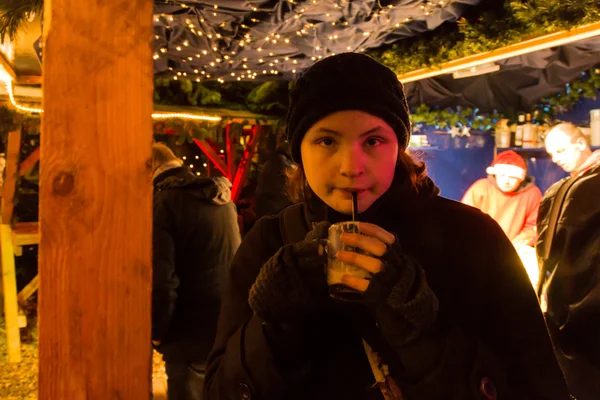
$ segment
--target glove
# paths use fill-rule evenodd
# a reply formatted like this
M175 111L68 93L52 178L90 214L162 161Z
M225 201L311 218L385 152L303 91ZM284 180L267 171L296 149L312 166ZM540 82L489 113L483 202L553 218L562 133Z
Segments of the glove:
M374 275L364 295L366 302L371 305L383 336L387 338L390 344L401 346L417 337L423 330L431 326L436 319L439 306L438 298L429 287L426 281L424 271L418 262L403 252L397 238L381 258L384 265L382 271Z
M307 235L304 241L294 244L284 246L264 264L250 290L248 302L255 314L266 324L285 328L303 324L310 315L329 299L325 272L326 256L320 247L327 234L330 224L326 222L319 222Z

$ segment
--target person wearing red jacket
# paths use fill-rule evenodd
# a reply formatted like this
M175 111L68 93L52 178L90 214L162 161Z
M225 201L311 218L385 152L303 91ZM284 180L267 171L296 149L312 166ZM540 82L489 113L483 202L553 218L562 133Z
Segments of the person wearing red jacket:
M527 167L522 157L510 149L498 154L490 167L487 168L488 178L484 178L477 181L468 189L462 199L463 203L477 208L491 216L501 227L511 241L518 247L522 245L533 245L537 239L536 224L540 201L542 197L541 191L534 183L534 179L527 176Z
M487 168L488 178L484 178L477 181L468 189L462 199L463 203L477 208L491 216L500 226L516 248L527 271L533 286L537 287L539 276L539 272L534 248L537 237L536 225L540 203L542 196L540 189L535 185L533 177L528 177L526 163L520 155L510 150L499 153L494 160L491 166Z

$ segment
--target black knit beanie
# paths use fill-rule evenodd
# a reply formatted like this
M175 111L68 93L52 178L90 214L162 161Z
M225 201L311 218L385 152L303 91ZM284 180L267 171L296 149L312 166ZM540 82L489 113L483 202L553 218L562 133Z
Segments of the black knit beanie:
M411 129L408 106L402 84L398 80L395 74L385 66L366 55L355 53L342 53L319 61L303 73L298 79L290 95L290 103L288 111L286 132L294 161L301 163L300 145L305 134L319 120L335 112L349 110L360 110L380 118L394 129L401 147L407 148L410 137Z

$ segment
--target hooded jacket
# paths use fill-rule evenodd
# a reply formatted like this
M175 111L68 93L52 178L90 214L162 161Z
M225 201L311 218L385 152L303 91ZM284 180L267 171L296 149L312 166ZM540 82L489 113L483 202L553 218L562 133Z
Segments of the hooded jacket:
M418 263L439 303L439 309L433 325L409 327L411 340L394 347L396 355L382 354L398 361L390 371L406 400L505 400L556 400L569 398L533 289L514 249L496 222L477 210L438 196L438 191L431 181L415 195L407 190L406 180L396 174L392 187L359 217L360 221L372 222L397 235L398 243L407 254ZM383 399L375 384L362 342L363 333L376 328L374 322L366 317L360 325L349 324L344 317L344 305L334 304L321 310L301 344L290 342L287 346L295 355L293 364L284 363L262 321L252 311L248 302L249 291L263 266L286 242L282 232L296 230L294 237L303 238L314 223L324 220L334 223L349 218L329 209L315 196L309 201L291 206L278 216L262 218L246 236L232 264L227 280L216 341L209 359L204 390L205 400L264 399L356 400ZM285 335L276 345L282 348ZM281 218L287 212L291 219Z
M462 199L462 203L475 207L492 217L501 227L510 241L524 241L529 245L533 246L537 237L536 224L540 202L542 196L541 192L534 182L533 177L527 177L519 187L514 192L506 193L500 190L495 181L495 177L491 175L475 182L466 192Z
M241 241L235 207L231 200L231 184L224 178L200 178L195 176L185 167L175 165L158 174L154 179L153 258L153 279L152 340L161 342L159 349L163 354L165 360L186 360L190 362L204 362L214 339L220 303L221 289L228 267Z

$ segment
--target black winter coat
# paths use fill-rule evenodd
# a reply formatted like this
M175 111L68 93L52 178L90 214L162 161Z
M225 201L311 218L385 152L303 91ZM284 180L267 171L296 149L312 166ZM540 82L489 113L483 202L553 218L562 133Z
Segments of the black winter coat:
M269 215L274 215L286 207L292 204L286 193L287 178L286 171L294 164L289 153L279 148L263 165L257 181L255 204L256 202L256 218L259 219L264 216Z
M436 322L397 351L402 367L390 372L408 400L459 400L486 399L479 390L483 382L492 381L499 400L565 400L569 398L562 374L555 359L545 324L530 282L515 250L496 222L476 209L439 197L431 190L414 199L402 185L394 184L392 188L360 216L360 220L375 223L396 234L403 249L423 266L429 285L440 302ZM343 316L342 305L337 304L318 315L314 334L306 337L295 363L282 365L265 334L265 326L249 307L248 294L262 266L283 244L279 216L262 218L244 239L231 267L223 300L216 341L210 356L205 385L205 400L251 399L382 399L377 389L369 389L374 381L363 347L361 331L375 327L375 321L364 319L365 325L355 330ZM313 222L323 219L311 204L290 206L300 222L294 227L302 238ZM325 217L331 222L349 218L328 210Z
M241 241L235 207L230 198L230 183L224 178L197 178L184 166L162 172L154 181L152 333L152 339L161 343L158 349L163 355L165 360L183 360L191 362L205 362L215 337L222 286L228 268Z
M564 179L549 188L542 199L537 225L539 236L537 247L538 257L541 262L540 296L545 309L559 361L561 362L571 389L578 400L595 400L600 398L600 184L600 161L597 165L580 177Z

